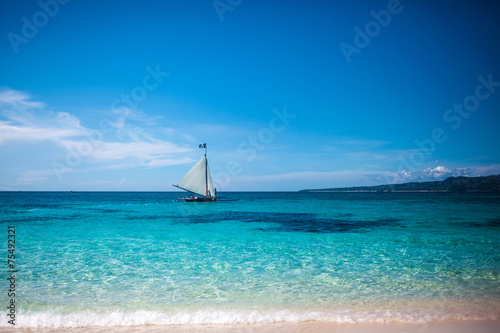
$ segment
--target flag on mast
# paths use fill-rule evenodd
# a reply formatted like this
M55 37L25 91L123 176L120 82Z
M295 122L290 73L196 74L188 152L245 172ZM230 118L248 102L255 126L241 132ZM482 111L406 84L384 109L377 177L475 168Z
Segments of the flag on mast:
M206 143L202 143L204 144L199 144L199 148L206 148Z

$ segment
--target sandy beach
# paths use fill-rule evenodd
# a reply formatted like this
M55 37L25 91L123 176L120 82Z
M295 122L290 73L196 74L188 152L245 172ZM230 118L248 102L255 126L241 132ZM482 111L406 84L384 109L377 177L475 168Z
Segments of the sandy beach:
M500 326L500 320L471 320L467 321L449 321L422 323L418 324L414 323L360 323L350 324L346 323L340 324L336 323L314 322L290 323L223 325L180 325L158 326L106 327L59 328L57 329L3 328L3 332L33 332L56 333L60 332L83 333L98 333L105 332L124 333L133 332L156 333L163 332L184 333L205 332L214 333L218 332L229 333L249 333L253 332L274 333L286 333L290 332L313 333L333 332L340 333L498 333Z

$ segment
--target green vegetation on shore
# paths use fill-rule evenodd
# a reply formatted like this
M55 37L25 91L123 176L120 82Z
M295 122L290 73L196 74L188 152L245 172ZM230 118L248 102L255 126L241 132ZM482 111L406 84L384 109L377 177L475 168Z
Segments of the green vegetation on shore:
M476 177L450 177L442 181L415 182L396 184L392 184L373 186L364 186L340 188L310 189L302 190L298 192L447 192L452 193L475 192L500 192L500 175L490 175L492 176Z

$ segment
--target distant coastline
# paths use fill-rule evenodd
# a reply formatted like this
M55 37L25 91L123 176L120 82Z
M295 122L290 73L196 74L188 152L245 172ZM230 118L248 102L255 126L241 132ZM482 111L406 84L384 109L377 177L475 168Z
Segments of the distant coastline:
M442 181L415 182L396 184L390 184L374 186L363 186L338 188L310 189L301 190L298 192L339 192L378 193L411 192L418 193L422 192L447 193L500 193L500 175L490 175L492 176L474 177L450 177Z

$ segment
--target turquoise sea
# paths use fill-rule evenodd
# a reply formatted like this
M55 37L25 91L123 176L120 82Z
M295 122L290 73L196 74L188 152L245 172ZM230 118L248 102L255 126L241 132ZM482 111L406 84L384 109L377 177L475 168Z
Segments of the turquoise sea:
M0 192L0 217L2 244L3 279L0 285L1 327L11 327L6 307L10 304L7 259L8 227L15 227L16 303L16 327L62 327L295 322L314 320L334 322L423 322L456 319L500 319L500 195L486 194L394 193L223 193L239 200L234 202L190 203L174 201L182 193L110 192Z

